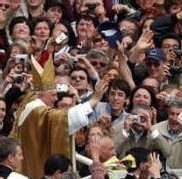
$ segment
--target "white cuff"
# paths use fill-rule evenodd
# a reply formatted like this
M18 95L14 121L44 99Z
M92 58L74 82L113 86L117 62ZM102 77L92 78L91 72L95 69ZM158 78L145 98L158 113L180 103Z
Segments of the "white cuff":
M122 132L125 137L129 137L129 132L124 129L123 128Z
M152 131L151 132L151 139L154 139L158 137L160 133L159 133L157 129L156 129Z
M68 110L68 120L69 130L69 134L71 135L73 134L81 128L88 125L89 123L88 115L93 111L89 102L85 102L87 103L79 104L73 107Z

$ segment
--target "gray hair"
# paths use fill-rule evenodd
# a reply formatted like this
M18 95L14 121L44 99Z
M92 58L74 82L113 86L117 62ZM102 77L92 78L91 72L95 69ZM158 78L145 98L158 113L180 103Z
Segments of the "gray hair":
M102 57L105 58L106 62L109 63L110 61L110 60L106 53L100 50L96 49L92 49L88 51L90 52L87 53L87 57L88 59L91 58L98 58Z

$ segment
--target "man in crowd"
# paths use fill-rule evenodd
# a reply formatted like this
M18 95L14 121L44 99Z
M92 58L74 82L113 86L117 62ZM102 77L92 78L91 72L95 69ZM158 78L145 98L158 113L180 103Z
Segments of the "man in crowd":
M22 160L23 160L22 150L19 141L15 139L1 136L0 139L0 177L3 177L5 179L9 176L11 172L15 171L20 165Z
M116 133L118 134L114 136L113 135L116 147L116 151L120 158L122 158L126 152L128 150L134 147L143 147L150 150L150 151L157 150L161 150L164 155L164 156L168 156L169 152L169 148L166 147L167 143L163 137L161 136L157 130L152 130L152 126L151 121L152 113L150 107L147 106L142 104L136 104L133 108L131 112L132 115L127 115L129 116L125 119L123 127L121 125L119 129L120 132Z
M182 140L182 119L177 117L181 112L182 114L182 101L174 101L174 102L170 104L170 106L168 110L168 119L162 122L158 123L153 126L153 129L157 129L159 132L165 139L168 144L168 148L170 148L170 154L168 158L167 159L167 165L171 168L182 168L181 154Z
M46 161L44 165L44 175L43 179L61 179L59 178L63 175L61 174L67 171L71 171L71 161L66 157L64 155L54 154L55 155L51 155Z

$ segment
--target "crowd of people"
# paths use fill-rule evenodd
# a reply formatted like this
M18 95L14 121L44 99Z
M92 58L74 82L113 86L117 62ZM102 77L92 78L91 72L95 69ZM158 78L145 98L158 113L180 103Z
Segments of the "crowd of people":
M38 179L42 178L46 179L77 178L91 175L91 179L118 178L111 172L120 169L127 171L125 178L142 179L179 178L172 170L182 169L182 40L182 0L176 0L44 0L0 0L0 69L1 73L0 80L0 177L5 179L15 172L19 173L29 178ZM92 163L88 165L78 162L75 173L74 153L73 149L79 154L91 159Z

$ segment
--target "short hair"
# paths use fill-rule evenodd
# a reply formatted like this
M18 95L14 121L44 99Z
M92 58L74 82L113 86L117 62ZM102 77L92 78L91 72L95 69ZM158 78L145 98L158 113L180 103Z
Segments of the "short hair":
M65 156L61 154L54 154L50 156L46 161L44 165L44 174L50 176L54 174L57 170L60 170L61 173L68 171L68 169L71 164L70 158L69 160L66 156Z
M108 94L112 87L114 89L118 89L122 91L126 94L126 97L129 97L131 90L131 89L128 83L124 80L120 78L115 78L110 81L108 87L109 85L108 90Z
M92 59L103 57L108 64L110 60L106 53L101 50L97 49L92 49L88 51L87 56L88 60L90 58L94 58Z
M83 19L87 21L92 21L95 27L99 26L98 25L98 21L95 15L95 14L85 11L83 12L81 12L78 16L76 22L76 26L77 26L79 22Z
M179 34L173 33L168 33L164 35L160 38L158 45L159 48L163 47L162 46L163 41L166 39L173 39L177 41L179 45L179 48L181 48L181 40L179 36L177 35Z
M55 101L54 106L57 107L58 107L58 103L64 99L62 98L69 98L74 99L74 95L67 92L57 92L57 98L59 98Z
M135 147L137 148L132 148L127 151L126 154L127 155L131 154L135 159L136 163L136 168L128 167L127 170L129 172L133 172L139 168L141 163L146 162L150 159L148 157L150 153L150 152L149 150L141 147Z
M20 144L20 143L17 139L3 136L1 136L0 139L0 162L4 162L8 157L10 155L15 155L16 153L16 147L21 145Z
M33 30L34 32L35 28L37 25L38 24L42 22L46 22L50 30L50 34L51 33L52 27L52 25L50 21L47 17L43 16L42 16L35 18L33 21Z
M72 68L70 72L70 76L73 72L78 71L82 71L86 74L88 83L92 82L91 81L90 75L89 74L87 70L86 69L79 66L76 66Z
M14 26L19 23L24 23L25 21L26 25L28 25L30 30L30 34L32 31L32 27L29 20L25 17L23 16L18 16L20 17L16 17L12 19L9 25L9 30L10 36L12 34Z

